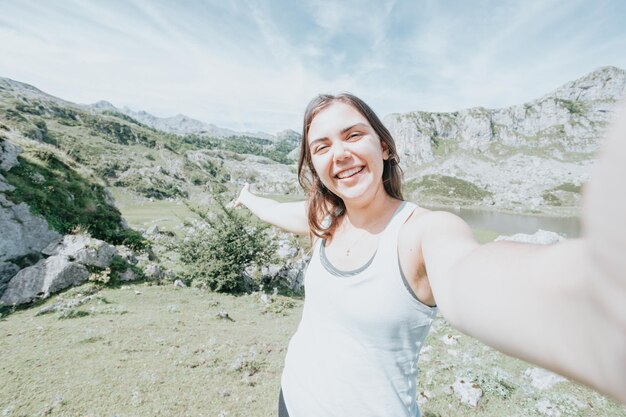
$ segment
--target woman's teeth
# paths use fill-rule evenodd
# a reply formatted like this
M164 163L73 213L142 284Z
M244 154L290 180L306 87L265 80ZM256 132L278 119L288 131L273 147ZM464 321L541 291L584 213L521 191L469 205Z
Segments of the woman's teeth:
M351 176L359 172L363 169L362 165L361 167L357 167L344 171L343 171L336 175L339 179L343 179Z

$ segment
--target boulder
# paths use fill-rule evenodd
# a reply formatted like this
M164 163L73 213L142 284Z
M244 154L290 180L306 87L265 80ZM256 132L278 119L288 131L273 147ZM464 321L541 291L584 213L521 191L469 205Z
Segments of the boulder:
M18 146L6 140L0 139L0 170L7 171L11 169L14 166L18 164L17 156L22 152L22 149Z
M115 247L117 251L118 256L125 260L129 263L135 265L133 264L137 264L138 260L136 255L135 252L126 246L122 245L116 245Z
M39 252L51 242L61 236L58 232L51 230L43 217L33 215L25 203L15 204L7 199L3 194L0 194L0 229L2 232L0 240L0 262L28 255L35 252Z
M150 279L159 279L163 277L163 273L159 266L159 265L152 263L146 266L144 272L145 270L145 276Z
M125 282L139 280L137 279L142 278L130 268L127 269L127 270L121 273L120 273L119 277L120 281Z
M62 238L58 239L50 244L42 250L43 254L52 256L61 255L68 257L71 260L87 266L94 266L102 268L108 267L117 251L114 247L103 241L84 235L67 235Z
M54 293L71 286L79 284L87 280L89 276L89 273L85 266L68 260L66 256L53 256L40 261L33 266L25 268L20 271L11 279L7 288L0 300L0 304L9 305L16 305L28 303L38 298L45 298Z
M0 297L3 294L10 280L16 275L20 268L16 265L12 263L8 262L0 262Z

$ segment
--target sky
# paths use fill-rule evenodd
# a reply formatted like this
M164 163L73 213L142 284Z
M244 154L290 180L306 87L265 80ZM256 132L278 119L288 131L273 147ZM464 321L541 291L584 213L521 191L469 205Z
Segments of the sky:
M528 102L600 67L610 65L626 69L626 2L621 0L427 1L407 0L323 1L284 1L190 0L172 1L116 0L82 1L0 0L0 76L31 84L47 93L73 102L87 104L104 99L119 107L146 111L162 118L182 114L225 128L273 133L286 129L301 130L301 120L306 105L316 94L348 91L364 99L381 117L389 113L415 111L452 111L478 106L497 108Z

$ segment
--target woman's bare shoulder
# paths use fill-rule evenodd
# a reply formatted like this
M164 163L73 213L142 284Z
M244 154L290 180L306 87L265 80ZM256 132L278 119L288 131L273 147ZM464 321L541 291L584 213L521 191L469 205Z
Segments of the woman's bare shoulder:
M462 237L472 236L471 230L465 221L455 214L441 210L432 210L417 206L402 228L400 238L404 244L403 246L420 246L423 240L426 235L444 235Z

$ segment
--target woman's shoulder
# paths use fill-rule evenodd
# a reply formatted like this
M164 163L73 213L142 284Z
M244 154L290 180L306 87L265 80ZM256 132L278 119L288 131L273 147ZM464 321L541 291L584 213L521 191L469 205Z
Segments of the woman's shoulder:
M414 203L410 203L414 205L414 209L410 216L402 227L402 233L406 235L413 236L413 238L418 238L428 231L439 229L442 230L451 227L466 226L465 222L458 216L452 213L441 210L434 210L422 207Z

